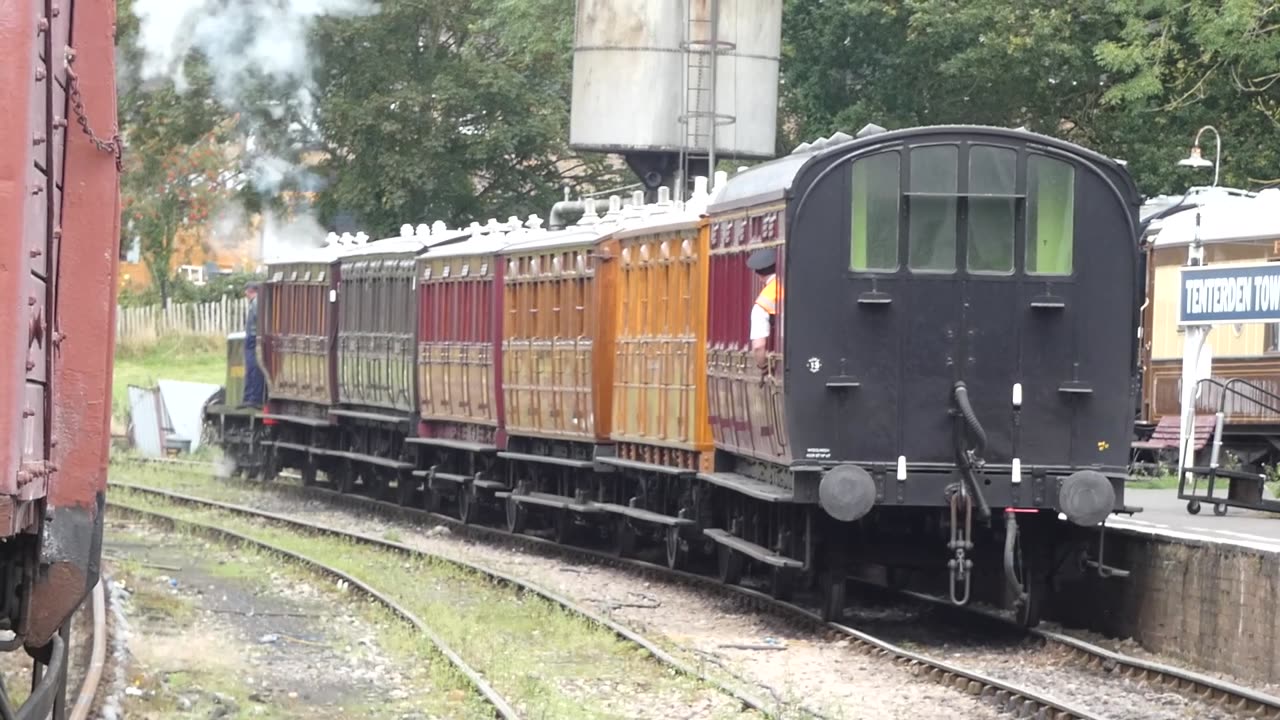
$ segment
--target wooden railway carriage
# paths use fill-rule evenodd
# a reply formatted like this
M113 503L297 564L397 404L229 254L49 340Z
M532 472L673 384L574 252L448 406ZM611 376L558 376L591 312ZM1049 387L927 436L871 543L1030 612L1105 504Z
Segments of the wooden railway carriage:
M457 502L457 513L465 522L472 519L480 490L506 489L506 483L494 476L496 453L506 447L501 386L503 322L502 301L506 264L495 254L526 233L514 217L503 227L490 226L467 241L435 249L417 260L417 344L416 367L419 396L419 422L416 436L405 441L417 447L416 470L411 474L421 480L429 509L439 508L441 494L452 494ZM410 504L419 482L401 486L401 503ZM539 223L531 218L530 230L536 233Z

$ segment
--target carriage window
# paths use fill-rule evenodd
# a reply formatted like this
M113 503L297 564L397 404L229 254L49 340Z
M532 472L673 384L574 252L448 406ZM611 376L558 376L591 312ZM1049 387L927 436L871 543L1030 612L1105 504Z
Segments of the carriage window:
M1014 270L1014 232L1015 200L1012 196L1015 192L1016 170L1016 152L1012 149L987 146L973 146L970 151L969 168L967 267L970 272L1008 274Z
M1028 205L1026 259L1026 271L1031 274L1068 275L1072 273L1072 264L1074 229L1074 169L1065 162L1033 154L1028 160Z
M898 228L899 206L899 155L895 152L887 152L860 159L853 163L853 189L850 269L855 271L878 270L896 270L898 266Z
M931 146L912 149L910 157L909 245L909 266L913 271L955 271L957 187L957 148L953 146Z

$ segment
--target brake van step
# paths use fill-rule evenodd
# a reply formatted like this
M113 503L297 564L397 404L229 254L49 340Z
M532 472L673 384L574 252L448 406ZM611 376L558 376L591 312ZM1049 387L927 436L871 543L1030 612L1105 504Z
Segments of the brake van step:
M745 555L752 559L774 567L794 569L802 569L804 566L803 562L784 556L751 542L735 536L725 530L716 528L710 528L703 531L704 535L715 542Z

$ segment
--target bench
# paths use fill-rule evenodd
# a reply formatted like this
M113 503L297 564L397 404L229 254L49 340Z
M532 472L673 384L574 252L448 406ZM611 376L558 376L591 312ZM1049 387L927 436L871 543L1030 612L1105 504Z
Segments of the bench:
M1176 415L1166 415L1160 419L1148 440L1131 442L1134 458L1146 451L1158 456L1163 451L1177 451L1179 443L1179 429L1181 418ZM1211 439L1215 428L1216 415L1195 415L1192 443L1192 452L1193 456L1205 448Z

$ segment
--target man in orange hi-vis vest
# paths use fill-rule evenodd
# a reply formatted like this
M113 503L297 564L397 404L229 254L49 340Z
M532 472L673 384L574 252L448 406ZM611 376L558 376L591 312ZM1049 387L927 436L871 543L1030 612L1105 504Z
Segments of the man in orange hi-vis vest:
M767 366L767 343L771 330L771 323L776 314L781 297L780 288L775 272L776 264L776 250L772 248L765 248L752 252L747 261L748 267L760 275L768 276L767 283L753 304L750 320L750 335L751 347L758 369L765 370Z

